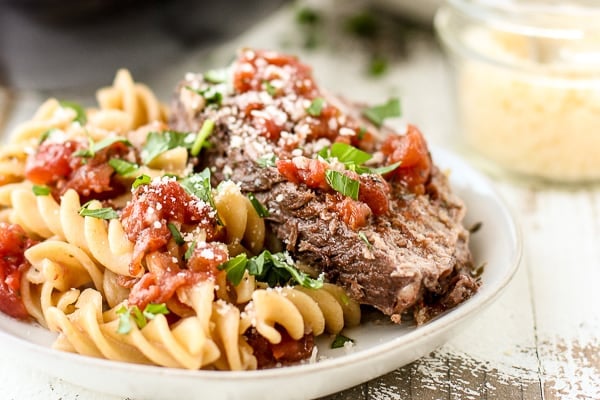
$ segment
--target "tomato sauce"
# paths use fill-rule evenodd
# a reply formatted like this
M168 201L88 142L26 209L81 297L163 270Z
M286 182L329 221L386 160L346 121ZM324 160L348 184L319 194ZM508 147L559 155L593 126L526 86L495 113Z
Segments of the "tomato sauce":
M30 317L20 296L20 287L21 275L31 266L24 256L24 252L37 242L27 236L25 232L19 225L0 222L0 311L15 318L25 320Z
M253 349L259 369L273 367L279 363L283 365L301 361L307 359L311 356L314 346L314 336L311 334L304 335L300 340L293 340L283 328L276 326L276 328L281 335L282 339L280 343L274 344L270 342L253 329L247 332L245 335L248 342Z

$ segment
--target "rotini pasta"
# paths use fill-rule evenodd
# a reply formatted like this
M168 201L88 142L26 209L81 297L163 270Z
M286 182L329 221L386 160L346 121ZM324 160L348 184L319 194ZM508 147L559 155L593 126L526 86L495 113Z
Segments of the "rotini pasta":
M305 359L313 353L313 337L325 334L338 334L344 327L358 324L361 310L340 288L298 270L289 256L283 253L270 253L265 247L267 232L264 214L233 181L225 181L215 188L211 185L211 171L197 169L203 142L200 133L169 131L167 110L147 87L134 81L127 70L119 70L112 85L97 91L98 108L84 109L72 103L49 99L38 109L32 119L14 129L9 144L0 151L0 246L10 246L15 265L0 264L2 274L18 280L15 291L8 306L0 304L1 311L19 318L31 318L57 334L55 349L118 361L191 369L248 370ZM272 349L287 342L302 342L307 349L282 356ZM16 311L22 304L26 317Z

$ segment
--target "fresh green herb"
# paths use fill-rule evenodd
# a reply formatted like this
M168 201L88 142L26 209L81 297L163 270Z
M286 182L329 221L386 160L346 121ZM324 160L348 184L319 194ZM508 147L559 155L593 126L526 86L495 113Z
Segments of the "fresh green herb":
M239 255L232 259L220 265L218 269L227 271L227 277L234 286L239 284L246 270L251 275L255 276L258 281L265 282L271 287L287 284L291 282L295 282L305 287L316 289L323 287L323 275L315 279L298 270L287 253L272 253L267 250L265 250L257 256L249 258L244 254Z
M319 14L313 9L308 7L300 8L296 14L296 19L299 24L306 25L315 25L319 22L321 18Z
M80 150L72 154L75 156L89 158L94 157L96 153L103 149L108 147L115 143L120 142L130 146L131 144L125 137L117 136L112 137L108 137L96 143L89 137L89 145L87 149Z
M204 170L199 173L192 174L183 179L180 183L183 188L189 193L210 204L215 209L214 200L212 195L211 182L211 174L209 168L205 168Z
M58 132L60 132L60 130L56 128L51 128L42 133L42 134L39 139L39 144L43 143L45 141L49 138L54 134Z
M351 178L341 172L334 170L328 169L325 173L326 180L330 187L336 191L355 200L358 200L358 198L360 183L358 180Z
M211 119L206 119L196 137L194 142L191 147L190 154L193 156L197 156L200 152L205 143L206 140L213 131L215 126L215 121Z
M382 125L384 120L387 118L397 117L401 116L401 112L400 103L398 98L391 98L387 103L380 105L375 106L368 108L363 111L363 115L378 127Z
M123 176L128 176L135 173L140 168L137 164L121 159L115 158L111 158L108 163L115 171L118 175Z
M352 165L359 165L363 164L371 159L372 155L346 143L336 142L329 147L322 149L318 155L327 160L334 158L347 166Z
M86 113L83 107L77 103L69 101L62 101L59 103L61 107L65 108L69 108L75 111L76 115L73 121L78 122L82 125L84 125L87 121Z
M369 65L369 74L374 77L378 77L383 75L387 71L388 65L387 59L384 56L374 55L371 59Z
M192 257L194 250L196 246L196 242L194 239L188 246L188 247L184 255L184 260L188 260Z
M359 129L357 136L358 141L359 140L362 140L366 134L367 132L367 131L366 127L362 126Z
M370 173L376 174L383 175L393 171L401 165L401 160L397 162L390 165L377 168L370 169Z
M196 93L197 94L203 97L208 105L213 104L217 106L221 106L223 95L215 86L210 86L204 89L195 89L187 85L185 88Z
M143 185L149 184L152 180L153 179L149 176L144 174L135 178L134 182L132 184L132 188L135 189L140 186Z
M354 340L345 336L341 334L337 334L331 345L331 348L334 349L344 347L345 343L349 342L354 344Z
M156 315L160 314L165 315L170 313L165 303L149 303L145 308L143 312L144 317L149 320L155 319Z
M119 314L119 322L117 330L117 333L122 334L127 334L132 330L131 321L132 317L137 326L141 329L147 325L148 320L152 320L159 314L169 314L169 310L167 308L165 303L155 304L150 303L146 306L143 312L135 305L128 308L124 305L115 311L118 316Z
M318 97L313 100L310 105L306 110L308 114L314 117L317 117L321 115L322 109L324 105L325 101L323 98Z
M210 70L203 74L204 81L215 84L224 83L227 81L227 70L225 69L213 69L215 70Z
M168 223L167 226L174 240L177 245L183 245L185 242L180 232L176 226L172 223Z
M270 96L274 97L277 93L277 89L272 85L270 81L264 81L266 91Z
M195 133L174 131L168 130L169 131L157 132L151 132L147 135L146 142L141 151L142 162L146 164L150 163L154 158L167 151L179 147L183 147L189 149L193 146L197 136Z
M253 193L248 193L248 197L250 201L257 213L261 218L264 218L269 216L269 212L267 208L262 204L260 202L255 196Z
M379 33L379 29L380 27L376 17L372 13L368 12L362 12L347 18L345 25L347 31L361 38L370 39L374 39Z
M225 270L228 279L233 285L237 286L241 281L246 270L246 266L248 262L247 257L245 253L241 253L235 257L230 259L218 267L221 270Z
M127 334L132 330L130 319L130 311L125 305L121 305L121 307L115 311L118 316L119 314L119 322L117 330L117 333L122 334Z
M361 231L357 233L359 237L370 249L372 246L368 239L366 235L363 231Z
M261 167L263 168L268 167L272 167L276 166L276 161L277 159L275 155L276 154L270 153L262 156L256 160L257 164Z
M117 212L113 209L109 207L103 208L90 209L89 207L92 201L86 203L80 208L79 213L80 216L87 216L100 219L106 219L106 220L119 218Z
M46 196L50 194L51 192L50 188L44 185L33 185L32 190L35 196Z

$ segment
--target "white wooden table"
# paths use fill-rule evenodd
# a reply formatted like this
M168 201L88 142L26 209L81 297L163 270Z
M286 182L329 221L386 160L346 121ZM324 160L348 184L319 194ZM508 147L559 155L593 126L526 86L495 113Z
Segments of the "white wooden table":
M517 275L502 296L453 339L430 355L380 378L326 398L330 400L437 399L600 399L600 247L600 186L563 188L535 186L531 184L496 178L496 184L515 214L522 229L524 240L524 258ZM324 87L353 99L379 103L391 95L401 95L406 120L417 124L433 144L453 145L453 134L450 93L443 57L431 34L420 34L408 48L408 58L393 61L384 75L376 79L365 75L365 48L341 33L339 24L326 27L327 36L323 43L311 51L299 47L301 34L294 22L294 9L286 8L240 38L209 52L205 51L176 62L159 76L142 77L166 102L173 86L185 71L198 71L228 62L233 51L240 46L279 48L300 54L303 59L314 66L315 74ZM1 355L0 363L0 398L8 400L118 400L114 397L92 392L54 378L15 359ZM37 105L50 94L14 92L3 89L0 93L0 131L8 131L17 122L28 118ZM82 89L74 92L54 93L49 95L91 101L93 89ZM335 2L320 3L323 15L328 16ZM107 84L113 72L107 71Z

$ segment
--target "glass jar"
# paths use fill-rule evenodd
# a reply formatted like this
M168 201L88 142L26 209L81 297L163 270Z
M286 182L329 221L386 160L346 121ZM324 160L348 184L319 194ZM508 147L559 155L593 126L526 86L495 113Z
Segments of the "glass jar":
M447 0L435 16L435 28L443 47L448 55L454 76L455 104L462 147L485 164L499 166L502 170L553 181L570 182L600 181L600 5L597 1L501 0Z

